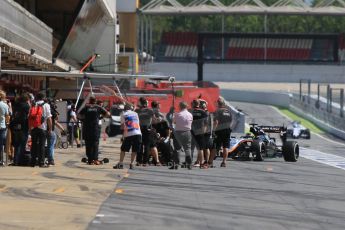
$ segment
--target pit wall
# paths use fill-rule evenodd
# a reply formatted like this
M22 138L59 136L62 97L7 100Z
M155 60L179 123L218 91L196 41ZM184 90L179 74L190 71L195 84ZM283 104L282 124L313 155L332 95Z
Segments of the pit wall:
M221 89L221 95L228 101L233 101L244 102L269 105L286 108L290 109L293 112L303 118L311 121L324 130L329 133L344 140L345 140L345 126L335 125L336 124L345 124L345 120L337 114L328 113L323 110L317 110L315 107L315 102L307 103L307 100L303 101L299 101L299 95L296 95L285 93L265 92L253 91L235 90L227 89ZM320 104L320 108L326 108L326 103L321 101Z

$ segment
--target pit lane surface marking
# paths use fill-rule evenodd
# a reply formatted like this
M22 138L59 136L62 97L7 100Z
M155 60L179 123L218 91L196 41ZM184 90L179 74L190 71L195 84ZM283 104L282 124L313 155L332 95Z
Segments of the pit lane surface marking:
M314 161L331 166L337 168L344 170L345 170L345 158L331 154L320 152L320 151L303 148L301 148L302 152L301 150L300 156L307 159Z

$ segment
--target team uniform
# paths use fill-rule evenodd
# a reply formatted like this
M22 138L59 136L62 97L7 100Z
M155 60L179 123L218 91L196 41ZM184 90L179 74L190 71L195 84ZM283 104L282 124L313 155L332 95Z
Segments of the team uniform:
M159 134L159 140L157 140L156 145L156 146L161 153L163 162L166 163L170 162L171 155L172 149L170 143L170 135L169 137L170 130L168 122L165 120L161 120L160 122L153 124L153 128L154 128L157 134Z
M231 113L229 109L225 107L220 107L222 108L217 109L215 113L214 114L214 121L218 121L218 125L215 128L215 134L216 136L214 142L214 148L219 149L222 147L224 148L228 148L230 144L231 130L230 126L232 121L232 117Z
M121 150L121 151L125 152L129 152L132 148L132 152L136 152L140 151L142 140L142 135L140 127L138 114L136 112L129 110L123 112L120 116L121 124L123 125L124 129L124 139L122 143Z
M94 104L91 104L86 106L80 111L80 115L84 116L83 123L83 136L85 141L86 149L86 154L88 158L88 162L91 163L94 161L98 161L98 156L99 150L98 152L99 142L99 118L102 116L106 116L107 112L104 108L98 105Z
M205 129L204 131L205 126L207 123L207 114L204 110L197 108L196 108L192 110L193 119L192 126L192 134L198 150L202 150L206 148L205 135Z
M135 110L135 111L138 115L140 123L140 129L142 133L142 145L140 149L141 150L137 152L137 162L141 164L147 164L149 159L149 150L152 144L152 136L150 131L152 127L152 123L153 115L154 115L153 110L146 107L143 108L140 108Z
M207 114L206 123L206 131L204 135L205 147L205 149L211 149L213 144L212 137L211 139L212 129L212 121L211 114L207 111L204 112Z

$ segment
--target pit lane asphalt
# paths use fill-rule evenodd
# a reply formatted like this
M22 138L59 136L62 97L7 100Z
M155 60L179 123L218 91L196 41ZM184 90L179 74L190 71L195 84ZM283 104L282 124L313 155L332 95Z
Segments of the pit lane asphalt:
M229 161L227 168L219 168L204 170L196 169L190 170L183 169L170 171L165 167L158 167L136 168L129 172L129 176L121 181L117 186L115 191L103 204L94 220L89 224L89 229L205 229L344 229L345 223L345 171L302 158L296 163L288 163L279 158L266 160L262 162L251 162ZM269 106L256 106L241 103L242 109L249 114L255 114L256 123L264 122L268 125L275 124L283 119L279 113ZM331 148L331 144L320 138L320 141L313 136L309 143L311 145L319 141ZM336 148L331 151L338 152ZM263 112L261 117L259 112Z

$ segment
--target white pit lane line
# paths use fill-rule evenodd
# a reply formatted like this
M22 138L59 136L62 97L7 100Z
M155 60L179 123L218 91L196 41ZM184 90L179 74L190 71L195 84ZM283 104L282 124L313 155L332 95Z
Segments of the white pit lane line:
M300 157L314 161L319 163L324 164L340 169L345 170L345 158L340 156L335 155L321 152L320 151L303 148L301 148Z

